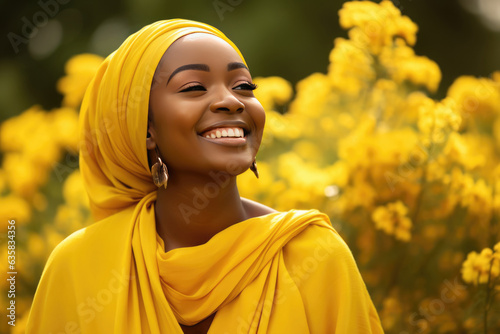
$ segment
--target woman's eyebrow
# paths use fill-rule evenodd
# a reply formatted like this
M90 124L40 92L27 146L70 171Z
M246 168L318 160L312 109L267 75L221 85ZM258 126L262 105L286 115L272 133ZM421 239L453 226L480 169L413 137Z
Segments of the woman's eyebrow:
M243 63L239 62L232 62L227 65L227 70L229 71L241 68L247 69L248 71L248 67Z
M209 72L210 70L209 66L205 64L186 64L188 65L183 65L174 70L170 76L167 82L167 85L174 75L182 71L189 70L197 70Z

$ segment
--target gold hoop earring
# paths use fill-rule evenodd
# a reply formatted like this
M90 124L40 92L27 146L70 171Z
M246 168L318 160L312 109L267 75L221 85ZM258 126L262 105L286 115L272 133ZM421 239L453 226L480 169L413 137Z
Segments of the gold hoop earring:
M256 178L259 178L259 173L257 169L257 165L255 160L254 160L251 165L250 168L251 171L255 174Z
M163 186L166 190L169 176L167 167L162 161L157 147L155 150L157 157L157 162L152 166L151 171L152 176L154 184L159 188Z

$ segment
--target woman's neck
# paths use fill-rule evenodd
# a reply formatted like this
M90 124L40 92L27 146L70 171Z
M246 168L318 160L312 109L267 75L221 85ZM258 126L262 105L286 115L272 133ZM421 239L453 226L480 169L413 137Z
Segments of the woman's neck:
M191 175L177 176L169 180L167 189L159 188L155 206L156 226L159 235L165 243L165 252L180 247L187 247L199 245L205 243L216 234L228 227L249 217L239 195L236 183L236 177L220 172L213 172L207 176Z

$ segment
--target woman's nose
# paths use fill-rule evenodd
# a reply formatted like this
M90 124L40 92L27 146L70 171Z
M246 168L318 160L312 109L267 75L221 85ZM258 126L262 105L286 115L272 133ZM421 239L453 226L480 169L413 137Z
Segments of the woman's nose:
M226 88L224 88L217 94L210 106L210 110L213 112L239 113L245 109L245 105L233 95L231 91Z

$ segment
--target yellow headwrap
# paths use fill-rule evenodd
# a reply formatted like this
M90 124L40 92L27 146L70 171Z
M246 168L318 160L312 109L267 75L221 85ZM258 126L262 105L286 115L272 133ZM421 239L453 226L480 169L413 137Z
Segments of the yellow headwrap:
M81 166L94 216L102 220L73 234L58 245L49 258L41 278L29 317L26 334L64 333L157 334L169 333L182 334L180 324L193 325L214 314L209 334L242 333L260 334L273 333L382 333L378 317L349 249L331 226L327 216L314 210L278 212L242 221L216 234L206 243L198 246L177 248L165 253L163 242L156 232L154 204L156 193L149 171L146 150L146 136L149 93L156 66L166 49L179 37L196 32L205 32L218 36L233 45L221 32L204 24L182 20L156 22L133 35L113 54L107 58L89 87L82 108L82 129Z
M208 33L221 38L227 42L242 56L239 50L224 34L214 27L194 21L176 19L157 22L147 26L129 37L116 51L106 58L87 90L81 109L81 130L80 167L89 197L92 214L97 221L137 203L156 190L152 180L147 158L146 141L149 97L154 73L161 58L169 46L180 37L193 33Z

